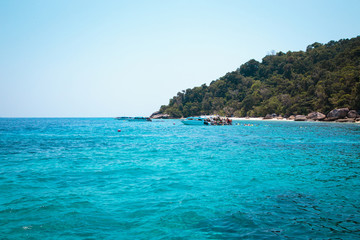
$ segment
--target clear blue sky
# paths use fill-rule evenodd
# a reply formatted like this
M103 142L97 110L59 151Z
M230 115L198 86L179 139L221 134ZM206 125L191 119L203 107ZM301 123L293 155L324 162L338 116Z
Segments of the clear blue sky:
M157 110L179 91L213 81L253 58L260 61L267 54L273 50L282 52L305 50L307 45L317 42L325 43L329 41L360 36L360 1L356 0L266 1L216 0L146 0L111 1L71 0L1 0L0 5L0 117L91 117L146 116Z

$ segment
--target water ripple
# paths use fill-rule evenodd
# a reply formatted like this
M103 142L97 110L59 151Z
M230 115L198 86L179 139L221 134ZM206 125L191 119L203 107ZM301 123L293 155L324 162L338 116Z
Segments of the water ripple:
M356 239L360 237L360 195L357 191L360 187L360 127L354 124L308 123L288 122L257 122L253 128L240 125L215 127L182 125L178 120L171 120L147 123L132 123L110 119L0 119L0 237L4 239Z

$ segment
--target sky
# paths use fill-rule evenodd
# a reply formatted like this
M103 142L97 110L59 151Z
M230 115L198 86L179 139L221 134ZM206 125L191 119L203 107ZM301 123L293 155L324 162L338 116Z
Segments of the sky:
M0 5L0 117L92 117L147 116L156 111L180 91L209 83L236 69L249 60L254 59L260 61L265 56L273 51L296 51L305 50L307 46L315 42L326 43L332 40L357 37L360 33L360 0L298 0L249 1L237 0L99 0L1 0Z

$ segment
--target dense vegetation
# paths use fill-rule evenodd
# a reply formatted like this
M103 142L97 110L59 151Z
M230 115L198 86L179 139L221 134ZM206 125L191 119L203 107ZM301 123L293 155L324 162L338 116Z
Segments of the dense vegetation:
M306 51L290 52L285 53L281 52L263 57L261 63L253 59L240 66L237 70L229 73L207 86L207 84L180 92L170 100L169 105L161 105L160 112L169 114L173 117L183 117L207 114L215 114L240 117L249 116L264 116L269 113L275 113L279 115L304 114L314 111L326 113L335 108L342 107L359 110L360 106L360 36L354 38L328 42L327 44L315 43L308 46Z

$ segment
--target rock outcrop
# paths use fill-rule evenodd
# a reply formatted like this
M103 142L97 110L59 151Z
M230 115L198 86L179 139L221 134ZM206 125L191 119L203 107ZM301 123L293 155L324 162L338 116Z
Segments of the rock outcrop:
M355 110L351 110L347 113L347 117L350 118L360 118L360 117L359 113Z
M360 120L360 111L353 110L349 110L349 108L338 108L331 111L326 115L320 112L312 112L305 116L306 115L291 115L290 117L284 116L287 120L302 121L326 121L347 122L359 122ZM280 120L284 118L280 115L278 116L275 114L265 114L267 115L263 118L264 120L269 119L278 119Z
M297 121L306 121L307 119L305 115L296 115L294 120Z
M326 115L319 112L311 112L313 113L309 113L306 117L308 119L309 119L313 120L318 121L322 120L326 118Z
M273 119L273 116L271 114L268 114L263 118L264 120Z
M287 119L292 120L296 119L295 118L295 117L296 116L292 115Z
M349 111L349 109L347 108L340 108L338 109L334 109L327 114L327 116L326 120L331 121L337 120L338 119L342 119L346 117Z
M169 119L170 117L170 115L161 113L160 111L156 111L158 112L154 112L150 117L150 118L155 119Z

